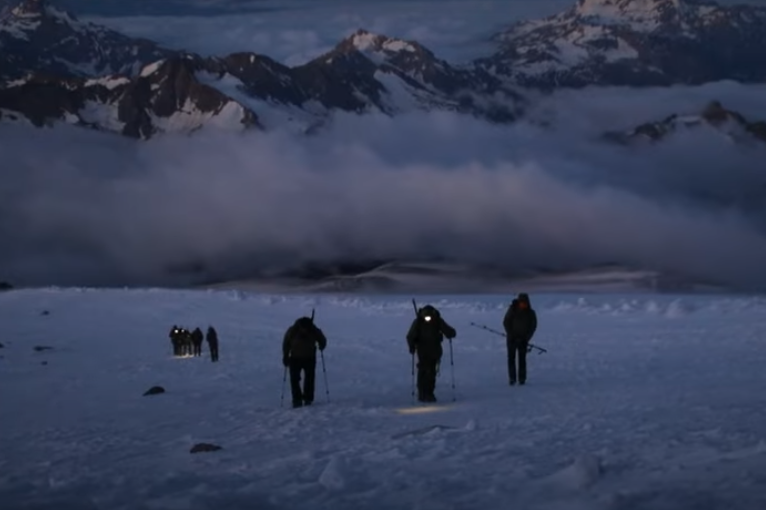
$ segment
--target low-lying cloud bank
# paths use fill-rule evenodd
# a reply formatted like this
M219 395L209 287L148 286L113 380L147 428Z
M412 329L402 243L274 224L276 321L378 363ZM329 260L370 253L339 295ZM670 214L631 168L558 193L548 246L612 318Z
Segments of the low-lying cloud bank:
M556 111L556 129L544 129L527 122L503 128L446 113L416 114L396 118L340 116L324 134L299 140L283 131L242 135L202 133L190 138L164 137L145 144L76 129L38 130L0 125L3 170L0 176L0 279L20 284L92 285L193 283L190 275L168 273L170 269L204 267L217 278L242 278L263 270L292 269L308 261L439 258L494 266L515 274L533 268L575 269L605 263L647 268L735 286L766 288L765 149L737 147L718 134L704 131L670 140L662 146L638 150L610 147L593 139L602 128L630 127L633 121L626 113L643 104L663 105L665 115L698 91L677 89L675 102L663 92L607 91L560 94L542 103L535 113ZM724 83L701 94L720 98L757 96L751 88Z

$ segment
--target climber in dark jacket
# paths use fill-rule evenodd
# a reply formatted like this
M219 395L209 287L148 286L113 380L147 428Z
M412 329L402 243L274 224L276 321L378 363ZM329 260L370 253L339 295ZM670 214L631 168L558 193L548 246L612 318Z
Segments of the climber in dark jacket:
M456 330L446 323L436 308L431 305L426 305L418 311L417 317L412 323L407 335L407 342L411 355L417 353L418 359L417 367L418 371L417 378L418 400L422 402L436 402L435 391L437 369L443 353L442 343L445 336L449 339L456 337Z
M524 385L527 379L526 360L526 355L529 349L529 344L537 328L537 316L530 303L529 296L525 293L520 293L508 308L503 321L506 337L508 360L509 385L514 385L517 381L516 359L518 355L518 381L520 385Z
M177 325L173 325L172 329L170 330L169 337L171 340L173 351L173 356L181 356L181 345L180 330Z
M204 338L203 334L199 327L198 327L193 330L191 334L191 338L193 346L193 355L196 357L202 356L202 345Z
M218 362L218 350L219 342L217 332L213 326L209 326L206 336L206 340L208 344L210 352L211 362Z
M287 329L283 339L283 366L289 367L293 407L299 407L313 404L315 390L316 356L317 346L321 352L326 348L327 340L321 329L316 326L310 317L301 317ZM301 390L301 371L304 376L303 387Z

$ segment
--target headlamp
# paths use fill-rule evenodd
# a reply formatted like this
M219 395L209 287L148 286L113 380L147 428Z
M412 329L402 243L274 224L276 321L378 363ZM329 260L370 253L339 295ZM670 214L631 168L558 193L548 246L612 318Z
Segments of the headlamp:
M431 321L432 317L430 316L425 316L424 318L426 322L427 322Z

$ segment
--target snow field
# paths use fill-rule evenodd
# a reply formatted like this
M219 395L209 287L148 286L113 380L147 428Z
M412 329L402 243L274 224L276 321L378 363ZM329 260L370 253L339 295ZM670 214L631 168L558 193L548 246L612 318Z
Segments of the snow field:
M411 404L410 358L403 339L414 313L409 297L268 296L231 291L105 290L18 290L0 294L0 410L0 499L3 509L200 509L204 508L313 509L501 509L603 509L766 508L766 428L764 384L766 299L726 296L590 295L531 295L541 323L535 341L550 353L529 355L528 386L507 387L504 339L468 325L474 321L499 330L508 298L489 296L418 296L418 305L433 303L459 332L453 343L458 402L452 403L448 343L437 388L438 405L426 408ZM285 328L312 308L329 341L325 357L331 402L326 404L321 361L318 366L315 407L289 410L289 383L285 389L285 408L279 407L282 386L281 341ZM189 328L215 325L220 335L220 362L212 364L207 356L195 359L173 359L168 332L173 323ZM224 450L190 455L190 447L199 442L219 444ZM144 398L141 394L151 386L162 385L168 393ZM52 346L52 351L34 352L36 345Z

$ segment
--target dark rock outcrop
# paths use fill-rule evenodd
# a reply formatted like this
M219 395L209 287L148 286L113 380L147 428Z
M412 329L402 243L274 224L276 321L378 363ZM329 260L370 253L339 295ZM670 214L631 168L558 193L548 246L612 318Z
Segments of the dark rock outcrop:
M163 387L159 386L153 386L147 390L143 395L144 396L148 396L161 394L165 393L165 389Z
M117 75L94 79L74 77L64 78L39 74L0 90L0 108L22 114L30 123L40 127L62 122L99 130L116 132L134 138L147 139L158 133L169 132L191 133L202 128L209 122L228 129L241 130L260 127L257 115L250 109L227 96L218 90L197 80L194 61L183 57L172 57L146 66L138 76L130 78Z
M222 447L214 444L206 443L197 443L190 449L190 453L211 452L222 450Z

